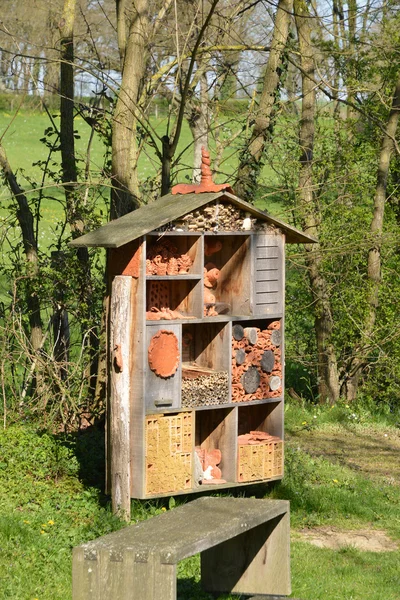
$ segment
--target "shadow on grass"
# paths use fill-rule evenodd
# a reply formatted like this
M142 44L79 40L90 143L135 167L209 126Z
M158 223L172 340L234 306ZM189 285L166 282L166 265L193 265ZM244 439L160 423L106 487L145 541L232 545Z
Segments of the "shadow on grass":
M77 475L85 487L96 488L99 492L99 501L102 507L109 503L110 499L105 492L105 476L106 468L105 445L105 435L104 426L101 424L88 427L87 429L72 433L55 435L55 439L63 446L67 447L73 454L77 461L79 466Z
M221 594L217 593L215 594L207 593L202 587L200 582L196 581L194 577L187 577L177 579L177 600L238 600L247 598L251 600L248 596L233 594Z
M178 579L177 584L177 600L212 600L214 597L206 593L202 588L200 582L196 581L194 577L186 577L188 578Z

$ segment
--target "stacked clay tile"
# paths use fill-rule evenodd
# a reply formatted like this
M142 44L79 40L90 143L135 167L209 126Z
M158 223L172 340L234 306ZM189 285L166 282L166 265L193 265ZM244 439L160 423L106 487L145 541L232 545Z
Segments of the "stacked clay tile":
M222 477L221 469L217 466L221 463L222 457L222 452L218 449L207 450L196 445L195 450L196 454L200 462L204 477L201 481L202 484L221 484L227 482Z
M272 442L281 441L279 437L270 435L269 433L261 431L250 431L249 433L240 435L238 437L238 445L255 445L266 444Z
M176 246L168 239L163 239L152 246L148 249L146 263L146 275L170 275L187 274L192 264L192 261L188 254L183 254L179 253Z
M253 327L249 328L252 334L251 339L246 334L246 329L243 330L243 337L239 339L232 338L232 402L247 402L282 396L282 371L280 341L280 336L272 332L280 330L281 321L272 321L265 330ZM251 377L255 381L253 390L246 392L246 377ZM266 368L263 358L268 351L273 352L269 356L274 358Z

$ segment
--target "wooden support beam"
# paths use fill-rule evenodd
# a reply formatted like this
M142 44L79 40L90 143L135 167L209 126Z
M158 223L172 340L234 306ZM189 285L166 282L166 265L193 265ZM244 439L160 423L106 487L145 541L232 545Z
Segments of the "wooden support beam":
M130 485L130 398L131 391L130 362L131 302L131 295L132 277L118 276L113 279L112 288L110 314L110 394L110 415L111 485L112 507L113 512L128 521L130 520L130 504L131 500Z

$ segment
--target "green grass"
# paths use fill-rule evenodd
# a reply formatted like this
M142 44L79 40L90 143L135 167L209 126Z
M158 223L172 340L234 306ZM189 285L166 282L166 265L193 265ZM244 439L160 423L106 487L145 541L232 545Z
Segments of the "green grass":
M46 113L32 112L21 112L16 115L3 112L0 116L0 136L11 166L16 173L23 188L29 191L31 180L39 186L43 173L34 163L47 160L48 148L40 141L44 136L44 131L52 125ZM175 169L175 182L184 182L191 178L193 157L192 138L188 125L185 120L182 130L175 158L180 156L179 164ZM95 186L99 184L104 185L101 174L105 149L103 142L96 133L93 140L90 153L90 182ZM148 143L141 154L138 167L140 183L145 184L146 179L152 178L160 167L160 163L153 148ZM74 120L76 133L76 156L82 169L85 165L91 129L82 118L78 116ZM237 163L237 151L243 141L241 135L233 144L225 149L220 167L221 171L217 181L227 181L235 170ZM228 141L241 126L241 122L224 118L220 125L223 139ZM160 138L167 133L168 122L166 117L151 117L149 125ZM259 206L276 212L281 210L280 203L271 194L271 199L261 200ZM46 194L57 196L52 182L47 181ZM55 172L60 162L59 152L53 155L55 164L50 165ZM2 207L10 194L3 190L0 200ZM273 175L266 166L263 174L273 180ZM57 205L52 207L55 213L47 215L49 220L58 214ZM215 145L211 137L210 142L211 156ZM54 121L59 127L59 116L54 114ZM51 212L51 204L46 203L45 210ZM160 141L156 144L161 148Z
M292 543L291 562L293 590L294 597L304 600L400 600L400 572L398 568L400 552L379 553L359 551L353 548L348 548L338 551L318 548L307 543L297 541Z
M303 540L299 533L303 528L336 527L344 531L352 529L382 530L394 540L400 540L400 489L397 478L394 483L387 478L384 463L380 468L382 472L372 471L367 475L363 469L354 469L349 456L333 455L334 448L323 444L325 438L344 435L353 446L356 458L369 438L398 451L400 447L398 429L387 423L349 424L333 420L331 409L319 409L318 422L309 429L304 429L305 412L310 417L315 409L288 407L287 414L290 432L286 453L286 472L283 481L273 486L259 485L240 492L258 497L288 498L291 502L292 542L292 575L293 597L309 600L382 600L399 600L400 578L398 567L400 552L362 552L349 546L338 550L320 549ZM71 553L74 546L119 528L123 524L112 516L108 502L101 489L104 475L104 452L103 433L97 430L76 436L55 436L36 430L33 424L25 423L11 426L0 432L0 548L1 600L69 600L71 596ZM199 557L195 556L179 563L178 597L182 600L211 600L211 596L201 590ZM132 501L132 520L142 520L174 507L176 502L163 499L156 501ZM368 459L368 452L364 451L364 460Z

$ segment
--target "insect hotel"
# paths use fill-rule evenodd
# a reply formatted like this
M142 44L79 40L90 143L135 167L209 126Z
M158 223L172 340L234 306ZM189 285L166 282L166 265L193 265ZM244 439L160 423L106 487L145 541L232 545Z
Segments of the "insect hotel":
M237 486L280 479L283 475L284 355L284 317L285 243L314 243L314 239L236 197L229 185L217 185L212 182L208 154L203 152L202 182L198 185L177 185L168 195L73 241L72 246L94 246L106 248L109 286L108 321L109 357L107 441L107 468L114 509L129 512L131 498L149 498Z

